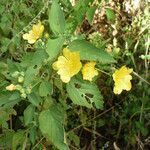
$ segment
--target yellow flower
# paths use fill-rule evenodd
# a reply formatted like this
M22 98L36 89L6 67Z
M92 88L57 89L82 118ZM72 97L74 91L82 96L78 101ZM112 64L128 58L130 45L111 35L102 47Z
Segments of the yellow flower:
M63 51L63 55L65 56L60 56L58 57L58 61L54 62L53 65L53 69L56 70L57 70L57 72L60 76L61 80L66 83L68 83L70 81L71 77L78 73L80 70L82 66L81 62L80 61L80 57L79 52L72 52L68 50L70 49L64 48Z
M114 88L113 90L115 94L119 94L124 90L128 91L130 90L132 86L130 81L132 78L133 77L129 74L132 73L133 69L130 69L125 66L122 66L118 71L117 69L113 75L113 79L115 83Z
M6 87L6 90L11 91L16 90L16 86L14 84L10 84L10 85Z
M42 34L44 30L44 26L42 25L40 21L37 23L39 24L33 25L32 30L28 31L30 32L28 33L23 34L23 39L28 40L28 43L32 44L36 42L37 38L38 40Z
M83 67L82 72L84 81L85 80L93 81L92 80L93 77L98 75L98 71L94 68L96 64L96 62L90 62L86 63Z

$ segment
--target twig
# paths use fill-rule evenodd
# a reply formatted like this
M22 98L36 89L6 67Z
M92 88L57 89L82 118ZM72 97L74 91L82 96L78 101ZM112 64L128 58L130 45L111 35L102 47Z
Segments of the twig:
M143 81L144 82L148 84L149 86L150 84L150 82L149 82L140 76L140 75L133 71L133 74Z
M32 149L33 150L41 143L44 138L43 136L38 142Z
M95 69L109 76L112 76L110 74L100 69L97 68Z
M150 38L149 36L148 39L146 43L147 45L146 44L145 56L148 55L149 46ZM145 59L145 63L146 75L145 76L147 80L148 74L148 61L149 60Z
M85 127L84 128L85 130L93 134L103 138L109 140L109 139L103 136L99 133L94 130L91 131L91 130ZM96 137L95 136L95 138L96 138Z
M71 147L75 150L79 150L79 149L73 146L74 145L68 145Z
M93 120L99 117L112 110L112 109L117 105L113 106L106 110L100 114L91 119L88 120L88 122ZM78 126L74 128L69 131L68 131L67 135L70 131L71 132L87 124L85 123L87 122L83 123Z

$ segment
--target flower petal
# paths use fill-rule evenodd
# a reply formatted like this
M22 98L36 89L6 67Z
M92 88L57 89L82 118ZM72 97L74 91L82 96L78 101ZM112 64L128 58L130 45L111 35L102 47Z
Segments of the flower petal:
M98 75L98 71L94 68L96 64L96 62L90 62L86 63L83 67L82 72L84 81L85 80L87 80L92 81L93 77L97 76Z
M82 65L80 61L80 57L79 52L72 52L68 50L70 49L64 48L63 51L63 55L65 56L59 56L57 61L52 64L54 65L52 65L54 70L57 70L57 72L60 76L61 80L66 83L70 81L71 77L78 73L80 70Z
M118 71L117 69L113 75L113 79L115 83L114 90L113 90L115 94L119 94L124 90L128 91L131 90L132 86L131 82L129 81L132 80L132 76L129 74L134 71L132 70L134 69L129 69L125 66L122 66Z

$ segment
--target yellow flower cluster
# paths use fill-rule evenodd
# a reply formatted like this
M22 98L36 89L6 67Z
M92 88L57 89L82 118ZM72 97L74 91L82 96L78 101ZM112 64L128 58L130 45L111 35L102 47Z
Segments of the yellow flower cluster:
M44 30L44 26L42 25L40 21L37 23L39 24L33 25L32 30L28 31L30 32L28 33L23 34L23 39L24 39L28 41L28 43L32 44L36 42L40 37L42 34Z
M68 83L73 76L77 74L80 70L82 66L81 62L80 61L80 57L79 52L72 52L68 50L70 49L64 48L63 51L63 56L59 56L57 61L53 63L53 69L56 70L57 70L57 72L60 76L61 80L66 83ZM132 69L128 69L125 65L118 70L117 69L113 75L113 79L115 83L114 88L113 90L115 94L119 94L124 90L130 91L128 90L130 90L132 86L130 81L132 78L133 77L129 74L133 71ZM88 62L85 64L84 65L81 71L83 76L83 79L86 80L92 81L93 78L98 75L98 71L95 68L96 62L90 61L92 62Z
M82 66L81 62L80 61L80 56L79 52L72 52L68 50L70 49L64 48L63 51L63 56L59 56L57 61L53 63L53 69L56 70L57 70L57 72L60 76L61 80L66 83L68 83L70 81L71 77L72 77L77 74L80 70ZM83 67L82 72L84 81L85 80L93 81L92 80L92 78L96 75L98 75L98 71L97 70L96 71L94 67L96 63L94 62L90 62L86 63Z
M113 90L115 94L119 94L124 90L128 91L130 90L132 86L130 81L132 78L133 77L129 74L132 73L133 70L132 69L128 69L126 66L122 66L118 71L117 69L113 75L113 79L115 83L114 88Z
M77 74L80 70L82 66L82 64L80 60L80 56L79 52L71 52L69 49L65 48L63 50L63 56L59 56L57 61L53 63L53 69L56 70L60 77L63 82L68 83L73 76ZM113 75L113 79L115 83L114 85L114 89L113 90L115 94L119 94L124 90L130 91L128 90L130 90L132 86L130 81L132 78L133 77L129 74L134 70L130 69L128 69L125 65L118 70L117 69ZM44 26L42 25L40 21L35 25L33 25L32 30L28 31L30 32L23 35L23 39L28 40L28 43L32 44L36 42L40 37L42 34L44 30ZM96 62L90 61L92 62L87 62L83 67L81 71L83 76L83 79L86 80L92 81L93 78L98 75L98 71L95 68ZM15 85L12 84L6 87L6 89L10 91L12 91L16 89Z

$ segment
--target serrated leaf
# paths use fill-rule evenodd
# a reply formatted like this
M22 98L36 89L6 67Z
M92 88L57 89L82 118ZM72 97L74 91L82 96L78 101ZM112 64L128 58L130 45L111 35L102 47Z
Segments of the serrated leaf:
M49 12L49 21L50 27L55 34L61 34L65 32L65 18L63 12L64 11L62 11L60 6L56 0L53 0L50 11Z
M12 60L9 59L7 60L8 70L11 74L12 73L19 70L17 69L19 68L17 64L12 61Z
M98 88L94 83L90 83L90 82L77 79L73 78L67 85L67 91L71 100L74 102L72 103L79 105L84 106L88 108L92 108L94 104L97 109L102 109L103 107L103 98Z
M6 52L8 49L8 47L10 43L10 39L6 38L2 38L1 41L2 46L3 45L1 48L1 52Z
M0 106L5 105L7 104L8 106L8 104L13 102L13 104L17 104L21 99L20 100L20 96L18 92L9 93L11 92L7 92L5 93L0 95Z
M87 18L89 23L92 24L93 19L96 9L96 7L92 7L88 9L87 14L86 12Z
M35 126L31 127L31 128L29 132L29 138L32 144L34 145L37 137L36 127Z
M24 120L25 126L26 126L32 122L33 117L35 109L35 108L31 103L24 111Z
M49 57L49 61L51 61L56 58L60 51L62 47L64 42L64 38L62 37L60 37L56 39L49 39L48 42L46 52L48 53Z
M39 106L40 102L42 102L42 100L39 95L34 94L36 93L30 93L32 94L28 95L28 99L30 103L37 107Z
M115 21L115 14L113 10L109 8L106 9L106 14L108 21L113 22Z
M68 137L70 141L73 141L75 145L79 147L80 143L80 139L79 136L78 136L72 131L68 133Z
M17 150L19 145L22 145L25 137L24 131L19 131L15 133L13 137L12 144L12 150Z
M25 73L24 86L26 86L30 85L32 81L33 81L39 70L40 69L36 67L38 66L32 66L28 67Z
M80 53L81 60L97 61L101 62L102 63L114 63L115 61L112 56L107 53L106 51L99 49L90 43L84 40L75 40L69 45L69 49L72 51L79 51Z
M41 65L42 67L42 63L45 59L49 58L48 57L47 53L43 50L39 50L35 52L32 59L31 63L32 65L36 65L40 67Z
M0 110L0 125L1 125L7 121L8 119L9 121L9 113L3 110Z
M42 111L40 114L39 119L39 127L42 133L47 139L48 140L52 142L59 150L69 150L68 146L65 144L64 139L64 132L63 121L64 117L62 113L57 106L52 106L50 109Z
M48 95L49 93L51 96L52 93L52 89L53 91L52 86L52 84L50 82L46 81L42 81L39 87L39 95L43 97Z
M11 130L12 131L8 130L4 132L6 133L5 134L1 134L0 139L0 147L4 149L12 149L12 139L14 134L15 133Z

